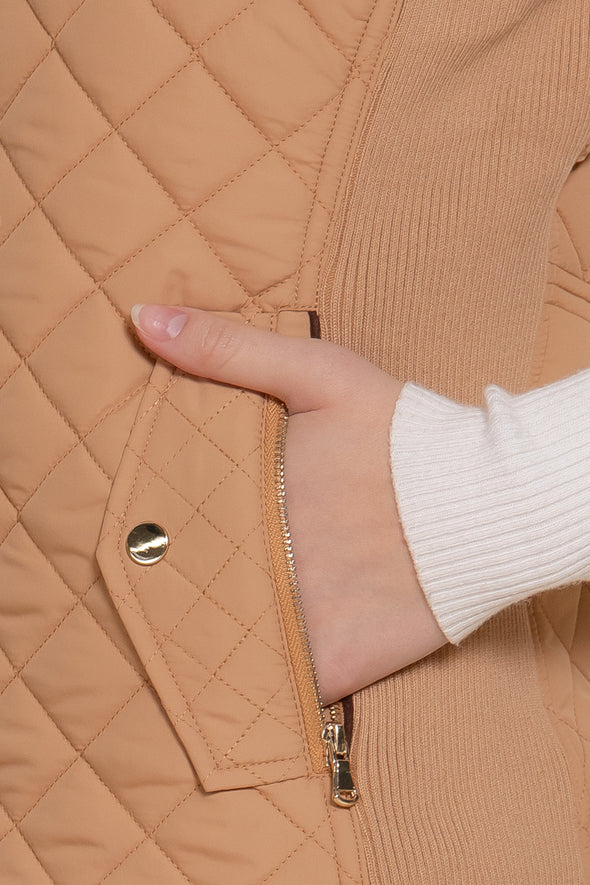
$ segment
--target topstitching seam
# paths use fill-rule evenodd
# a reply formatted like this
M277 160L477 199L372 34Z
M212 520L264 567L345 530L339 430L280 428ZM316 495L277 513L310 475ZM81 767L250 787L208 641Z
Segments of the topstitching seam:
M572 231L565 217L564 211L557 206L556 214L559 218L575 252L580 266L580 270L585 277L589 269L584 260L580 248L576 242Z
M74 78L64 59L60 54L62 63L86 99L102 117L108 126L108 131L103 134L52 183L47 190L37 197L30 193L33 204L14 224L0 241L1 247L26 219L41 205L62 182L67 177L113 135L119 135L122 128L152 99L188 67L195 63L197 55L191 54L181 65L147 96L143 98L139 105L123 117L118 123L114 124L93 101L89 94ZM277 153L287 161L279 147L307 126L341 95L344 86L331 96L308 117L274 143L263 135L267 147L263 152L219 185L198 203L186 210L182 210L183 214L161 232L165 232L205 205L220 192L237 180L251 168L272 153ZM102 278L103 282L124 265L118 264ZM214 75L208 73L214 83L221 88ZM329 211L322 201L318 200L319 205ZM312 189L310 185L306 185L310 193ZM3 144L4 152L9 154Z
M298 270L296 280L296 299L299 295L304 256L308 242L308 237L313 213L317 198L325 160L332 138L347 89L353 78L353 67L378 0L373 1L363 28L359 36L353 58L350 63L348 72L333 118L331 126L324 144L315 185L312 201L308 215L298 264ZM334 206L334 202L329 216L322 245L320 251L322 255L324 251ZM342 165L337 187L334 192L337 195L346 164L346 160Z
M143 575L139 576L136 582L131 581L121 553L121 542L125 516L131 504L139 475L139 468L141 463L149 467L146 457L147 448L157 422L157 418L162 407L165 395L172 382L173 375L169 380L165 391L158 398L158 409L152 421L151 426L143 447L143 453L136 469L135 476L120 525L119 536L117 545L117 552L120 563L129 583L129 589L126 595L121 601L121 605L132 594L143 613L143 617L150 628L155 644L159 647L160 657L169 674L185 703L185 710L181 718L186 720L186 715L190 714L190 721L186 724L191 724L200 735L205 744L212 753L213 748L198 725L192 713L190 703L178 682L171 668L163 647L157 640L158 630L148 617L136 592L136 586L141 580ZM194 515L192 512L186 521L185 526L190 522ZM163 481L170 485L165 478L161 477ZM246 637L242 637L241 642Z
M339 45L334 37L319 22L308 7L303 2L303 0L295 0L296 4L300 7L313 23L318 30L319 30L346 62L347 64L352 66L360 77L360 72L356 66L354 56L352 59L348 57L343 47Z
M40 859L38 855L20 828L19 824L8 810L4 804L1 805L11 823L11 825L5 833L0 838L0 843L12 832L16 831L33 856L36 862L46 875L48 879L53 885L57 885L56 881L50 874Z
M312 841L335 862L337 866L342 872L346 872L341 862L337 856L335 845L332 852L324 845L319 840L316 835L321 828L323 823L327 820L330 821L328 812L325 817L310 834L307 832L302 825L298 823L270 797L267 790L263 787L259 787L258 792L268 803L280 813L298 830L304 835L307 841Z
M350 138L348 144L346 152L334 191L335 197L334 196L333 210L335 211L338 201L342 184L344 179L352 149L354 138ZM372 0L372 4L362 33L357 46L357 55L361 48L362 42L374 13L379 0ZM354 134L356 131L362 116L364 108L364 102L360 102L354 122L349 130ZM400 4L404 0L396 0L387 23L386 32L388 35L390 29L396 12ZM325 233L320 252L324 256L330 233L330 224L328 224ZM367 90L375 70L378 59L379 53L375 53L375 56L367 82ZM316 306L319 299L319 292L320 286L318 286L318 294L316 297Z
M300 262L300 269L302 265L301 259ZM317 186L316 188L316 193L317 191ZM152 429L153 431L153 426Z
M167 16L158 8L154 0L148 0L154 8L171 29L177 33L185 43L189 47L196 53L196 60L241 114L256 130L270 147L274 151L282 157L292 171L304 185L307 190L311 192L308 184L290 160L278 149L278 145L297 131L298 126L277 142L273 142L224 85L211 70L201 55L198 51L204 43L195 46L178 31ZM224 23L223 27L226 27L245 12L254 4L255 0L252 0L231 20ZM213 32L205 42L209 41L218 32ZM322 30L308 12L315 25L320 31ZM327 103L332 100L333 95ZM223 29L219 27L218 31Z
M44 552L31 534L25 523L21 522L23 528L31 542L39 552L67 591L71 594L74 604L65 614L61 621L56 626L56 630L72 613L78 605L82 605L83 608L126 664L137 674L138 678L146 682L145 674L140 672L124 654L108 632L88 607L84 601L86 597L101 578L100 574L95 577L81 594L77 594L67 583L54 564ZM41 643L30 655L20 668L12 666L18 673L31 661L53 635L54 631L42 639ZM0 697L5 690L6 686L0 690Z
M197 787L193 786L188 792L175 802L171 808L166 811L157 824L150 829L146 830L146 834L139 843L135 846L119 861L117 865L107 872L101 882L105 881L118 869L143 845L147 842L151 842L166 855L166 853L160 844L156 839L156 832L177 809L187 802L190 797L197 791ZM172 858L168 858L173 865L177 866L175 862Z
M34 66L20 83L0 116L0 120L2 120L28 81L49 55L54 47L56 39L66 26L73 18L86 2L86 0L82 0L69 14L63 23L53 36L52 36L40 20L36 12L33 8L29 0L25 0L32 14L48 36L50 41L47 49L42 55Z
M148 835L146 828L128 806L120 800L86 757L84 753L104 731L116 717L133 699L139 692L145 689L145 685L140 684L107 721L96 735L81 749L77 749L73 744L54 717L50 714L22 676L19 676L20 681L37 703L43 713L55 727L74 752L74 756L63 770L57 776L42 794L37 798L33 804L15 825L20 830L20 824L27 817L49 792L59 779L79 761L85 764L96 778L98 783L105 789L144 835ZM156 839L152 838L153 843L166 859L175 866L187 882L192 885L186 875L174 860L159 843ZM6 837L7 833L0 837L0 842Z

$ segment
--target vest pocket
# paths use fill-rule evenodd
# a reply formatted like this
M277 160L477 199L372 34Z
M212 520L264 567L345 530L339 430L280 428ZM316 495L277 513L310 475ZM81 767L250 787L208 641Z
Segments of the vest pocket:
M206 791L256 786L307 775L325 766L316 744L312 759L301 698L301 680L296 680L291 653L293 639L277 596L276 569L268 541L274 530L267 497L270 489L269 434L276 443L276 426L269 417L282 407L273 400L260 394L188 376L158 361L152 373L109 497L97 555L109 592L171 722L187 752ZM254 324L286 335L310 335L310 314L301 310L256 315Z

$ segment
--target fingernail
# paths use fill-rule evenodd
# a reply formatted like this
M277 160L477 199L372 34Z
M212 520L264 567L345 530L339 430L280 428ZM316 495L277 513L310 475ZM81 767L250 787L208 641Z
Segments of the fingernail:
M131 311L131 318L135 326L153 339L163 341L172 339L178 336L188 320L188 315L184 310L172 307L157 305L135 304Z

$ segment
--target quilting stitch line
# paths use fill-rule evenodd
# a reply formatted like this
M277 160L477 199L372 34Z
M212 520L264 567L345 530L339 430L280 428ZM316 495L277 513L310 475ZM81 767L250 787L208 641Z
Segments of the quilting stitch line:
M4 804L1 805L8 819L11 821L12 825L9 829L0 839L0 844L6 836L15 831L20 837L32 855L39 866L43 871L52 885L57 885L57 884L43 864L30 843L22 832L12 816L6 808Z
M158 630L164 641L169 640L174 632L183 622L197 604L201 598L205 597L220 609L224 614L228 614L237 625L244 629L249 629L236 618L232 613L228 612L219 604L215 598L209 595L208 591L239 552L266 574L270 577L270 573L265 571L260 565L243 547L253 534L263 526L261 522L254 526L240 542L236 544L229 536L223 532L200 511L201 503L195 508L193 503L183 496L161 475L157 474L165 484L192 508L191 515L179 531L179 535L198 512L212 528L228 541L232 547L232 552L224 561L202 591L194 583L170 558L163 564L175 571L201 594L193 602L166 635ZM129 591L123 596L116 597L120 605L126 604L130 595L138 585L143 577L142 573ZM157 647L146 663L151 662L158 652L161 643L157 643ZM263 640L259 640L272 651L276 651ZM147 463L143 462L152 473L156 472ZM225 474L219 485L226 479L229 474ZM263 613L264 615L271 609L267 608Z
M185 43L190 48L197 53L197 60L208 75L219 87L250 124L255 128L267 143L269 147L283 158L291 170L311 193L309 186L287 157L277 147L285 138L275 144L261 129L229 91L211 71L198 51L204 43L196 47L183 36L157 6L154 0L148 0L160 16ZM233 21L245 12L257 1L251 0L232 20L224 23L223 27L227 27ZM288 138L298 130L297 128L284 137ZM316 27L324 34L322 30L312 18ZM216 32L214 32L205 43L212 39Z
M118 542L116 546L118 557L123 571L126 575L133 596L143 612L143 618L148 625L155 645L157 645L157 630L148 617L136 592L136 585L141 581L141 575L135 582L131 581L128 569L128 565L123 559L121 551L121 537L123 526L121 522ZM186 712L191 712L191 718L188 722L200 736L213 758L215 754L207 739L200 728L190 710L190 705L183 690L179 684L167 658L162 649L160 658L177 689L185 704ZM170 386L174 376L170 376L166 389L157 399L158 405L144 444L144 455L142 459L145 464L145 453L154 430L159 413L164 399L164 395ZM138 464L123 516L127 513L133 499L134 490L138 480L140 463ZM190 522L191 517L186 521L185 526Z
M314 842L337 866L341 871L348 875L337 856L333 830L330 819L331 815L325 805L326 816L323 820L328 821L332 834L333 851L331 851L317 839L317 835L324 821L320 822L317 827L313 829L311 833L307 832L302 825L298 823L289 815L268 795L268 791L266 787L262 786L256 789L270 805L281 813L297 830L303 834L306 840Z
M180 694L184 701L185 705L185 712L179 716L174 718L174 722L182 721L194 728L201 737L214 759L216 749L220 755L223 753L222 748L216 748L204 734L196 721L192 712L191 704L196 698L191 701L189 701L174 675L162 644L159 641L157 637L161 634L157 627L152 623L144 609L135 589L141 578L132 585L129 576L128 577L131 587L130 591L141 609L142 616L150 628L154 642L157 648L149 660L152 660L155 654L159 651L160 658L165 665ZM242 637L231 651L227 659L234 653L236 649L247 636L247 634ZM265 708L262 712L267 712L267 714L277 722L276 717ZM127 573L126 565L123 561L119 551L119 557L124 569ZM221 570L226 567L227 563L225 561ZM189 581L197 590L198 589L193 582ZM187 715L191 716L190 720L185 719ZM270 761L284 761L280 759L276 760L267 760ZM232 767L243 767L236 764ZM243 737L243 733L240 737L240 741ZM284 726L286 723L279 723ZM186 655L186 649L183 649ZM130 595L128 593L125 598ZM248 699L251 704L253 702Z
M110 877L115 872L136 852L144 845L151 842L159 846L154 837L156 832L175 811L182 805L186 803L191 796L195 794L197 788L194 787L180 799L167 811L156 825L149 830L144 838L135 846L113 867L107 872L97 885L100 885ZM183 872L173 859L169 858L174 866L176 866L184 877L187 878ZM192 884L192 880L188 880Z
M231 761L230 768L257 765L269 765L281 761L288 761L298 757L294 754L280 758L251 760L240 763L230 759L231 754L234 750L259 720L260 716L268 712L266 706L256 702L225 679L219 672L222 668L231 658L237 649L251 634L255 627L267 613L268 609L261 613L252 626L249 633L244 634L235 648L231 650L223 661L219 663L213 671L191 652L175 639L168 637L166 643L174 646L188 658L201 666L209 672L209 679L190 700L190 704L194 704L212 681L217 680L256 709L260 715L256 716L249 725L245 732L240 735L229 748L225 750L219 749L223 754L218 761L219 766L225 758ZM266 704L271 703L288 682L286 678L273 693ZM293 728L280 721L271 715L276 722L299 737L299 733ZM185 712L179 714L173 721L177 722L184 721ZM278 657L278 652L273 650Z
M217 679L225 684L262 713L267 712L266 707L262 707L219 676L218 670L226 664L244 641L251 635L280 657L278 651L263 640L254 631L255 626L272 608L272 604L266 607L249 627L242 624L234 615L218 605L217 601L206 592L214 583L238 551L236 549L222 565L199 597L194 600L190 607L180 620L167 634L163 634L149 619L136 594L134 594L139 606L138 612L142 615L151 627L155 637L162 637L155 642L157 647L146 661L146 668L157 655L165 658L165 651L164 646L168 643L175 645L190 659L196 662L210 674L208 680L190 700L186 700L186 709L184 713L179 715L174 721L184 721L187 714L193 715L191 707L211 682ZM220 664L212 671L202 661L171 637L182 621L198 603L202 598L206 598L220 609L224 614L228 614L235 623L245 631ZM194 587L193 582L178 568L168 561L167 565L172 568ZM272 714L267 714L284 727L300 737L299 733L286 723L278 721ZM283 761L282 759L273 759L268 762ZM245 732L239 737L238 742L244 738ZM221 748L217 748L220 754L224 752Z
M118 135L121 128L139 112L158 93L188 67L195 62L196 56L192 55L179 66L179 68L145 98L134 110L130 112L117 124L113 124L94 103L86 91L82 90L83 94L101 115L108 126L108 131L92 145L38 198L30 194L34 202L32 207L17 221L0 242L0 248L15 231L40 205L61 183L99 147L114 134ZM267 149L227 179L193 207L183 211L183 215L159 233L166 232L186 218L192 212L196 212L210 201L213 197L236 181L246 172L272 153L276 153L275 149L306 127L333 102L338 100L344 89L344 85L306 119L276 142L267 141ZM108 279L125 265L120 263L105 276L99 279L103 282ZM330 214L330 209L318 198L318 203ZM312 193L312 187L307 185L309 192ZM2 149L9 156L3 144ZM149 240L146 246L154 241ZM132 258L137 253L132 253ZM61 59L66 68L65 62Z
M50 790L73 765L78 761L84 762L100 782L138 827L143 831L145 835L171 864L176 867L183 877L190 883L187 877L175 861L137 819L130 809L117 797L83 754L128 704L145 686L139 686L132 694L104 725L102 729L80 750L76 749L56 721L49 713L21 676L19 680L37 703L42 711L49 719L74 751L75 755L72 760L37 799L33 805L16 821L9 815L15 826L25 841L27 841L20 829L20 825ZM0 837L0 843L12 831L10 830ZM193 793L193 788L187 796ZM7 655L7 659L12 664Z
M200 597L194 604L196 605L200 599L206 599L218 608L221 612L232 620L240 629L245 630L251 629L236 616L236 615L227 609L217 600L213 597L209 595L208 591L238 553L245 553L237 547L232 552L228 558L219 568L215 574L204 588ZM166 633L159 631L163 642L171 640L173 634L193 610L194 605L191 605L174 626ZM176 565L170 561L165 564L179 575L189 585L194 586L188 576ZM254 633L255 637L260 643L271 651L276 653L276 649L257 633ZM266 615L270 609L268 606L261 614ZM151 661L157 652L154 652L148 661ZM260 621L259 616L254 623ZM253 531L261 527L256 526Z
M19 680L37 703L42 712L48 718L74 751L75 755L71 762L57 776L29 809L19 819L15 826L21 833L20 826L25 819L49 792L54 785L79 761L85 764L103 787L119 805L136 826L147 836L146 829L133 813L130 808L121 801L83 754L88 748L104 731L117 716L145 686L141 685L134 691L109 719L95 736L80 750L74 746L53 716L49 713L42 703L23 678L19 675ZM170 863L175 866L190 885L190 881L176 863L155 839L151 839L155 846ZM0 844L11 830L0 837ZM7 655L8 660L12 664Z
M87 606L84 601L97 582L102 580L102 575L97 574L83 593L79 595L69 586L52 561L45 553L33 537L25 524L21 522L14 525L20 524L30 540L57 577L63 586L72 596L75 604L69 609L51 632L44 638L39 646L33 650L23 665L19 668L12 664L14 670L18 676L21 670L33 659L55 632L77 607L81 605L122 658L134 671L140 679L146 682L146 676L135 667L134 663L126 657L105 628ZM10 682L0 690L0 698L4 692Z
M304 257L308 239L312 216L317 198L324 163L336 125L347 88L353 78L353 66L356 62L361 45L376 6L377 0L373 0L365 25L358 39L355 52L349 68L348 72L332 122L331 126L326 139L321 157L311 205L308 214L298 264L298 270L295 283L297 295L299 294ZM323 253L329 227L329 223L326 227L326 231L321 251Z
M343 47L339 45L333 35L328 32L318 21L310 9L300 0L294 0L297 4L306 14L316 27L326 38L346 62L349 65L353 68L356 74L360 77L360 71L356 67L354 59L348 57Z
M50 40L48 48L35 65L18 85L16 90L10 99L3 111L0 120L2 120L20 93L22 89L47 57L48 57L55 45L55 42L60 33L82 7L87 0L82 0L77 7L73 9L55 35L51 35L45 27L40 21L36 12L32 7L29 0L25 0L27 5L36 20L46 33Z

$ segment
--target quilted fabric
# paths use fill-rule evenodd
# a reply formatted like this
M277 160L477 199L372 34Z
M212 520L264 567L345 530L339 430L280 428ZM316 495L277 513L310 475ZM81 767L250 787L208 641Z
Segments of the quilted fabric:
M286 663L265 542L263 506L260 491L264 484L261 437L264 421L264 399L252 393L175 374L162 365L152 375L110 497L99 549L99 562L116 605L194 763L204 790L250 786L309 774L295 697L295 688ZM126 554L125 543L129 530L146 519L155 512L173 539L169 555L155 568L134 564ZM302 314L302 327L309 329L308 314ZM258 318L271 320L273 315L263 314Z
M386 4L360 0L334 5L315 0L202 0L10 0L0 6L0 186L4 196L0 248L0 484L0 562L4 583L0 601L0 880L13 884L298 882L312 870L321 883L361 882L362 866L349 814L329 806L327 775L312 775L270 575L260 499L262 399L249 394L187 379L153 363L129 334L127 315L134 301L169 301L241 313L246 317L313 305L318 263L343 163L387 16ZM162 514L173 521L174 550L159 570L142 570L118 558L123 526ZM108 588L94 557L109 496L101 552ZM248 506L227 507L232 497Z

